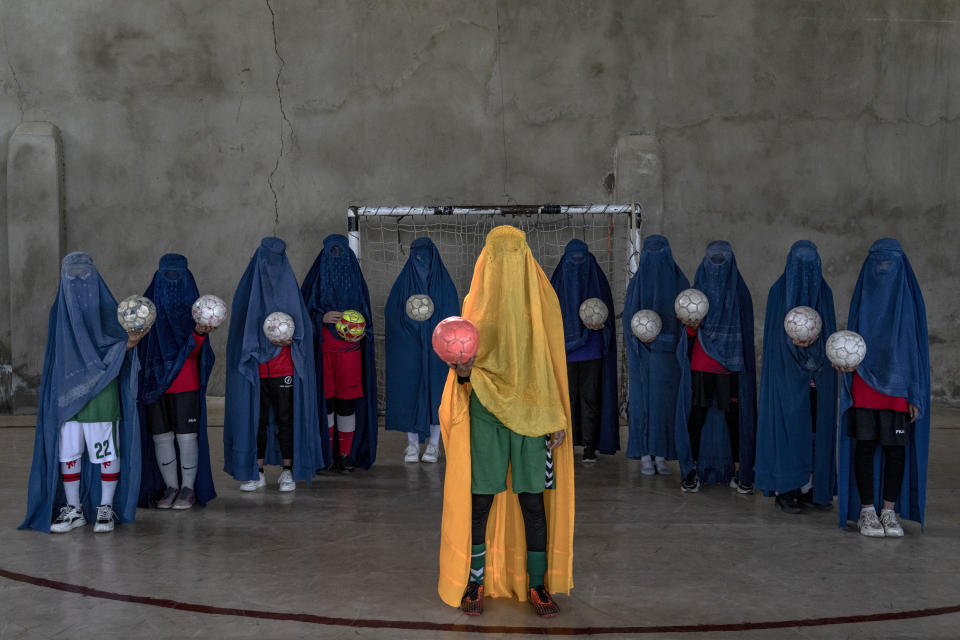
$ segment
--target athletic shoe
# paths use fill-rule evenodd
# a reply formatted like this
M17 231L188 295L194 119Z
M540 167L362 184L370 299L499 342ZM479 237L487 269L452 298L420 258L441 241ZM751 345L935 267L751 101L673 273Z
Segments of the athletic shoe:
M288 469L283 469L278 480L278 490L281 492L293 492L296 488L296 484L292 475L292 471Z
M93 530L95 533L104 532L112 532L114 529L114 525L115 513L112 508L112 505L100 505L97 510L97 519Z
M740 494L748 495L754 493L754 486L750 483L742 483L740 480L739 471L737 471L730 480L729 487L735 489Z
M543 585L529 588L528 598L537 615L541 617L555 617L559 612L559 608Z
M665 458L663 457L656 457L655 460L656 470L658 474L663 475L671 475L672 471Z
M430 443L428 443L424 453L421 458L421 462L431 463L435 463L438 461L440 453L437 445Z
M336 464L336 468L343 474L347 474L352 473L355 467L353 462L349 455L340 455L337 459Z
M681 482L681 490L685 493L697 493L700 487L700 483L696 469L692 469Z
M171 509L178 496L178 489L171 487L166 487L163 497L157 502L157 508L162 509Z
M52 524L50 529L51 533L65 533L70 531L75 528L83 526L87 523L82 513L82 511L71 505L67 505L61 508L57 517Z
M462 598L460 607L463 612L468 615L480 615L483 611L484 585L476 582L469 582Z
M595 463L597 460L595 449L593 447L585 446L583 452L582 461L585 463Z
M655 475L656 471L652 458L649 456L643 456L641 459L641 473L644 475Z
M783 512L796 515L802 513L795 491L792 491L776 495L775 500L776 506L780 508Z
M171 509L179 510L183 510L192 508L196 501L194 489L188 487L182 487L180 490L175 502L174 502Z
M261 471L257 480L244 481L240 486L240 491L249 492L266 487L265 474Z
M832 509L833 507L832 501L825 504L816 503L813 499L813 490L803 493L799 496L799 503L802 508L813 508L822 511L827 511Z
M890 509L882 509L880 516L880 520L886 537L901 537L905 534L894 510Z
M872 537L883 537L886 535L884 529L879 520L875 509L861 509L860 516L858 522L858 527L861 535Z
M419 461L419 446L411 443L409 443L406 448L404 452L404 463L415 463Z

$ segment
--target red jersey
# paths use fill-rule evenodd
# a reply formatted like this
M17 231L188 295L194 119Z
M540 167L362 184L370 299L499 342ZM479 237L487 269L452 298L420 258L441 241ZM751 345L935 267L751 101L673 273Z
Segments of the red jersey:
M874 389L870 386L854 371L851 393L853 402L853 406L861 408L872 409L886 409L904 413L909 413L907 398L888 396Z
M687 336L694 338L694 344L691 356L691 370L707 373L720 374L728 374L732 373L721 364L706 353L697 337L697 330L686 327Z
M201 388L198 363L198 357L206 336L198 334L195 331L193 335L196 343L195 348L190 352L177 376L168 388L165 393L169 394L186 392L199 390Z
M267 362L259 364L259 378L272 378L290 376L294 375L294 364L292 358L290 346L284 346L279 355Z
M354 351L360 350L360 341L352 342L342 339L336 334L330 331L326 325L323 325L321 330L322 340L321 351L324 353L336 353Z

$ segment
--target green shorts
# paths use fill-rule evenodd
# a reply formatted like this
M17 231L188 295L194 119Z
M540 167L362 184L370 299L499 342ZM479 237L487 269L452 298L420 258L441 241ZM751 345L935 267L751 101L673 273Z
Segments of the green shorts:
M481 404L475 393L471 393L470 403L471 491L476 494L495 494L505 491L508 465L512 468L512 488L514 493L541 493L545 490L547 457L546 440L545 436L523 436L512 431L502 424L499 419Z

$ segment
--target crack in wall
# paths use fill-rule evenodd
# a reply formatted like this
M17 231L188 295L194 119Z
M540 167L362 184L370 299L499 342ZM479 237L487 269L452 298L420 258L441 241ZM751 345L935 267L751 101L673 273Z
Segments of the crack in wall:
M3 41L8 67L13 77L14 82L16 86L16 95L20 118L20 123L24 122L24 117L25 113L23 95L23 89L13 64L9 49L9 45L5 31L4 33Z
M290 130L291 140L295 142L295 134L292 124L285 111L280 81L286 63L279 50L276 22L276 14L269 0L264 0L271 16L272 34L275 54L279 62L275 80L275 84L278 98L279 108L282 119L280 131L280 148L273 168L268 176L268 186L273 196L275 212L273 235L275 235L279 224L279 200L273 179L279 170L281 160L285 152L284 123Z

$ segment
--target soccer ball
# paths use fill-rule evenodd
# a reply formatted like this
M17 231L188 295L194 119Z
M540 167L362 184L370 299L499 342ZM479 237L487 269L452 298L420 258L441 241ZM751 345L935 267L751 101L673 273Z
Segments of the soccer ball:
M865 341L858 333L847 330L842 330L831 334L827 340L825 347L827 358L836 366L846 368L854 368L862 362L866 354L867 348Z
M406 302L406 313L409 318L415 321L426 321L432 317L434 310L434 304L429 295L423 294L414 294L409 297Z
M144 296L134 295L125 299L119 303L117 313L117 319L126 332L149 329L152 326L156 318L156 308L153 302Z
M631 320L631 329L633 334L642 342L647 343L651 342L657 338L662 328L662 321L659 315L655 311L648 309L641 309L634 314Z
M822 327L822 320L820 314L813 308L806 306L799 306L792 309L786 314L784 322L784 328L789 338L802 342L806 342L819 337Z
M479 345L479 335L476 326L468 320L459 316L451 316L439 322L432 333L432 347L440 359L449 364L461 364L466 362L476 355Z
M353 310L345 310L342 315L335 325L336 330L338 334L342 339L352 341L358 341L364 336L366 328L366 321L363 315L359 311Z
M198 325L215 328L221 325L226 318L228 310L223 300L216 296L212 295L203 295L195 301L192 307L192 315L193 319Z
M272 342L283 342L293 338L295 330L295 324L291 316L283 312L277 311L268 315L263 324L263 331L267 338Z
M707 314L709 310L709 301L706 295L701 291L695 288L691 288L680 292L676 298L674 306L677 317L684 323L694 322L702 320Z
M597 298L588 298L579 306L579 316L582 322L586 325L601 325L605 323L608 317L609 312L607 307L601 299Z

